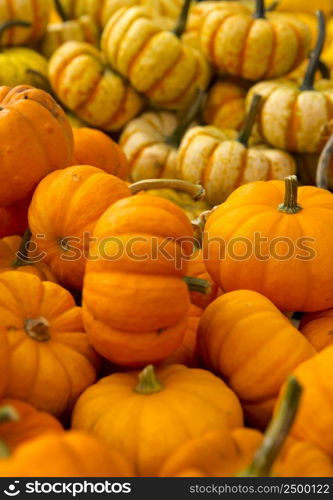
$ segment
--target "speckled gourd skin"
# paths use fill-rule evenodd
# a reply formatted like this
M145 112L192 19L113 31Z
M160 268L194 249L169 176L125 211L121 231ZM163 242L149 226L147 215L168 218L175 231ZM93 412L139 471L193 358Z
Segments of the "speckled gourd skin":
M210 76L210 70L206 61L200 52L184 43L173 33L161 29L149 11L142 7L119 9L109 21L103 33L101 44L108 61L113 68L130 81L134 88L148 97L152 104L161 108L178 110L184 108L194 98L197 88L207 88Z

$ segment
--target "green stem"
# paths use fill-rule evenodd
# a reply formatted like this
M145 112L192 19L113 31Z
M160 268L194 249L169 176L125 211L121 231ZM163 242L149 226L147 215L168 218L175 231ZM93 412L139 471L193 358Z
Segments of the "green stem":
M156 376L155 371L153 365L148 365L143 371L139 373L138 380L139 378L138 384L135 386L134 391L142 395L148 395L153 394L159 392L163 389L163 385L159 381Z
M271 3L273 4L271 4L265 9L265 13L270 12L271 12L275 11L279 4L280 4L280 0L276 0Z
M295 214L301 211L303 209L298 204L298 181L296 175L292 175L285 178L285 197L284 201L278 208L281 212L289 214Z
M298 409L302 392L302 387L295 377L290 377L288 381L286 391L276 415L271 422L265 434L263 442L261 446L255 455L252 463L248 469L237 475L239 477L270 477L273 466L283 446L292 426L297 414Z
M141 191L146 191L152 189L173 189L179 191L184 192L188 194L196 201L204 199L205 191L201 185L195 184L185 181L177 179L149 179L145 180L142 180L130 185L129 187L132 194L133 195Z
M181 38L186 28L189 12L191 6L192 0L184 0L183 6L178 20L176 26L173 31L174 34L179 38Z
M186 276L182 279L187 285L190 292L198 292L204 294L202 295L207 295L212 292L211 291L211 284L209 281L199 278Z
M29 22L17 19L13 19L4 22L0 24L0 50L1 52L2 44L1 42L3 34L9 29L15 27L27 27L27 28L31 26L31 23Z
M327 79L329 80L331 76L331 72L329 67L328 67L326 63L321 60L319 60L318 65L318 69L320 72L323 79Z
M203 104L204 99L206 95L205 91L202 89L197 89L196 95L193 101L186 111L184 115L181 119L179 124L175 130L170 136L165 139L165 143L177 149L186 131L192 122L198 114Z
M31 238L31 232L29 228L27 228L24 234L19 248L16 254L16 257L12 265L13 268L21 267L24 266L29 265L28 250L28 244Z
M43 89L47 91L52 97L54 97L54 93L49 81L47 77L38 71L33 69L28 68L26 71L26 73L31 74L38 77L41 81L43 86Z
M314 82L315 76L323 49L326 37L326 27L325 16L322 11L317 11L316 14L318 21L318 36L316 45L310 56L310 60L304 78L303 83L300 89L304 91L314 90Z
M254 13L253 16L256 19L264 19L265 17L265 1L263 0L256 0L256 8Z
M63 22L69 21L68 20L68 18L64 9L62 5L60 0L54 0L54 2L56 9L57 12L61 18Z
M260 105L261 104L262 96L255 94L252 99L250 109L246 117L242 128L238 136L238 141L246 147L248 146L249 139L252 133L253 127L256 120Z

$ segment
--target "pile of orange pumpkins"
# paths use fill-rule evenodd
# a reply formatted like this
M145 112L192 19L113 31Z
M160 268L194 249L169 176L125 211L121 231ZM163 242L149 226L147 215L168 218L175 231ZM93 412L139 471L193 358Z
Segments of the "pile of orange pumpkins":
M329 79L333 60L333 0L232 1L143 0L0 0L0 477L333 477L333 256L330 245L333 240L333 80Z

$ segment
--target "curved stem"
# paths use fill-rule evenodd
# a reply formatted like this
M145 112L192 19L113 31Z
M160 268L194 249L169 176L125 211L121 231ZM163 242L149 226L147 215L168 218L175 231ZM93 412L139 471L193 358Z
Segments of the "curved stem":
M322 152L320 156L317 170L316 179L316 183L317 187L324 189L328 189L328 173L330 166L332 162L333 148L333 135L331 135Z
M209 281L199 278L186 276L182 279L187 285L190 292L198 292L204 294L202 295L207 295L211 293L211 284Z
M141 191L146 191L152 189L163 189L167 188L187 193L196 201L204 199L205 195L205 189L200 185L177 179L148 179L146 180L142 180L130 185L129 188L132 194L132 195L136 194Z
M35 69L28 68L25 73L29 73L40 78L40 79L43 84L43 88L54 98L55 98L55 95L49 81L47 77L38 71L34 70Z
M252 463L248 469L237 475L239 477L270 477L273 465L283 446L295 419L299 406L302 391L302 387L295 377L290 377L288 381L286 391L276 415L269 425L264 437L263 443L255 455Z
M134 391L142 395L149 395L154 393L159 392L163 389L163 385L159 381L156 376L155 371L153 365L149 365L141 372L140 372L138 377L139 381L137 385L135 386Z
M175 148L178 148L183 137L186 131L194 119L198 114L200 110L203 105L204 97L207 95L203 89L197 89L196 95L193 101L186 111L181 119L179 124L171 135L165 139L165 143Z
M54 0L54 5L55 3L56 10L59 15L64 22L68 21L68 18L62 5L60 1L61 0Z
M242 128L238 136L237 140L246 147L248 146L249 139L252 133L253 127L256 120L260 105L262 100L262 96L258 94L255 94L252 99L250 109L246 117Z
M315 48L311 51L310 60L304 78L302 86L299 88L302 90L313 90L315 76L323 49L326 37L326 27L325 16L322 11L317 11L316 14L318 21L318 36Z
M264 19L265 17L265 1L263 0L256 0L256 7L253 17L257 19Z
M331 76L331 71L327 64L324 61L320 60L319 59L318 65L318 69L320 72L323 79L327 79L329 80Z
M29 22L17 19L13 19L4 22L0 24L0 47L2 47L2 43L1 42L3 34L9 29L15 27L27 27L27 28L31 26L31 23Z
M283 203L278 207L279 211L289 214L296 214L303 209L298 205L297 201L298 197L298 181L296 175L292 175L285 178L285 198Z
M24 234L19 248L16 254L16 257L12 265L13 268L21 267L27 265L29 265L28 250L28 245L31 238L31 232L29 228L27 228Z
M276 0L274 1L265 9L265 13L270 12L271 12L275 11L279 4L280 4L280 0Z
M183 6L179 17L176 26L173 31L173 32L179 39L182 36L186 28L189 12L191 6L192 0L184 0Z

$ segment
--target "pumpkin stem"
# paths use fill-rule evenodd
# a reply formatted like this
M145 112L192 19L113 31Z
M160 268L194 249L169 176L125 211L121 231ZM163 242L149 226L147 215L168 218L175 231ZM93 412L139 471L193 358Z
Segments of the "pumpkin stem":
M324 189L328 189L328 172L332 161L333 149L333 135L331 135L324 148L320 156L318 165L317 170L316 179L316 183L317 187Z
M51 336L49 330L49 323L44 317L40 317L36 319L26 319L24 324L24 328L28 336L33 340L40 342L45 342L50 340Z
M256 19L264 19L265 17L265 1L263 0L256 0L256 8L254 13L253 16Z
M68 18L62 4L61 4L60 0L54 0L55 7L57 12L61 18L64 22L68 21Z
M29 265L28 249L28 245L31 238L31 232L29 228L27 228L24 234L19 248L16 254L16 257L12 265L13 268L21 267L24 266Z
M2 46L1 41L3 34L9 29L15 27L27 27L27 28L31 26L31 23L29 22L17 19L13 19L4 22L0 24L0 46Z
M152 189L163 189L167 188L187 193L192 197L194 201L202 200L205 196L205 192L204 188L200 185L177 179L148 179L146 180L142 180L130 185L129 188L132 194L132 195L136 194L141 191L146 191Z
M324 61L320 60L318 62L318 69L323 79L327 79L329 80L331 76L331 71L327 64Z
M207 295L212 292L211 291L211 283L207 280L195 277L191 277L187 276L183 278L183 280L187 285L190 292L198 292L204 294L202 295Z
M295 214L299 212L302 208L298 205L297 201L298 197L298 181L296 175L292 175L285 178L285 197L284 202L278 206L279 211L289 214Z
M41 81L43 86L42 88L48 92L53 98L55 95L49 81L47 77L38 71L34 70L35 69L28 68L26 71L26 73L31 74L38 77Z
M288 381L285 393L277 413L269 425L264 437L263 443L255 455L252 463L248 469L237 475L239 477L269 477L275 461L283 446L296 417L303 388L298 382L295 377L290 377Z
M315 48L313 50L311 53L309 63L304 78L303 83L300 89L304 91L310 91L314 89L314 82L315 76L323 49L326 37L326 27L325 16L323 12L319 10L316 14L318 21L318 36Z
M248 146L249 139L252 133L253 128L259 109L262 100L262 96L258 94L255 94L252 99L250 109L246 116L245 121L241 130L238 136L237 140L246 147Z
M174 34L179 38L181 38L186 28L189 12L191 6L192 0L184 0L183 6L179 17L176 26L173 31Z
M154 393L159 392L163 389L163 385L159 381L156 376L155 371L153 365L149 365L139 373L138 378L139 382L134 389L135 392L144 395L149 395Z
M205 90L197 88L195 97L193 101L185 112L183 116L180 120L179 124L171 135L165 139L165 143L177 149L187 129L201 109L203 104L204 98L206 95Z
M280 0L276 0L274 1L266 8L265 9L265 13L270 12L271 12L275 11L279 4L280 4Z
M0 407L0 423L4 423L9 421L12 422L16 422L20 419L19 415L13 406L8 405L4 405ZM1 440L0 441L0 459L8 458L11 454L9 449L5 443Z

